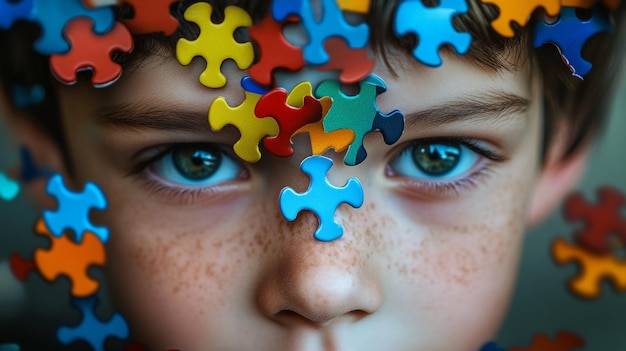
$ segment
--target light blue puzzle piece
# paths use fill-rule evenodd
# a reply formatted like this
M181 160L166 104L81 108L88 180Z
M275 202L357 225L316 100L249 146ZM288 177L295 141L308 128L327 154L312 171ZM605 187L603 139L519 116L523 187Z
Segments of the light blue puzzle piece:
M421 0L404 0L400 5L396 13L395 24L395 28L396 34L401 35L412 33L418 36L418 43L413 52L414 57L421 62L427 65L434 67L440 66L442 62L439 52L440 45L449 44L460 54L465 54L469 49L471 44L472 38L470 34L456 31L453 26L452 19L455 15L467 13L468 9L466 0L441 0L439 7L431 8L424 6Z
M339 37L344 38L350 48L364 48L368 41L369 37L369 26L364 23L354 26L349 24L343 17L343 13L337 4L335 0L322 0L322 17L319 23L316 19L315 14L310 1L306 1L300 0L302 5L301 16L302 23L307 31L309 38L309 42L303 47L303 51L306 62L312 64L324 64L328 62L330 58L324 46L326 39L330 37Z
M20 190L20 187L18 183L14 181L7 177L4 173L0 172L0 198L6 201L10 201L14 199L18 194Z
M33 0L21 0L16 3L9 0L0 0L0 29L9 29L13 26L14 22L21 19L26 20L30 18L33 7Z
M349 179L346 185L342 187L336 187L329 183L326 176L333 164L332 160L323 156L310 156L301 163L301 170L310 176L311 184L305 193L299 194L288 186L281 191L279 199L281 212L288 221L294 221L301 210L308 210L316 214L319 220L319 225L313 236L318 240L327 242L339 239L343 234L343 227L334 221L334 215L337 208L341 203L346 203L355 208L362 206L364 199L363 189L358 179L354 178Z
M344 129L352 129L355 133L355 137L348 149L344 158L344 163L348 165L357 165L366 159L367 153L363 145L363 141L366 134L372 131L380 131L383 135L384 141L390 145L400 139L404 129L404 116L401 111L395 110L388 114L381 113L376 103L376 97L386 91L386 85L382 79L374 75L371 75L359 83L360 87L359 94L352 96L345 95L341 90L339 81L333 80L328 80L321 83L316 90L315 94L317 98L328 96L332 98L333 102L323 121L324 131L329 132Z
M550 24L544 21L538 22L535 32L533 46L538 47L546 43L550 43L556 46L559 50L565 62L576 77L582 78L592 69L592 64L582 57L581 52L583 46L590 37L598 33L611 31L612 27L608 19L604 14L598 5L593 10L591 18L584 20L579 19L576 15L576 9L573 7L563 7L558 20L554 23Z
M34 48L43 55L61 54L66 53L70 50L70 46L64 37L63 32L67 23L74 18L79 17L88 17L92 19L94 23L94 32L98 34L104 34L112 29L115 22L115 18L114 13L111 7L101 7L93 9L88 9L83 5L81 0L34 0L34 7L32 15L32 21L37 22L41 25L42 29L41 37L35 41Z
M125 319L119 314L114 314L110 320L106 322L100 321L93 313L97 301L95 297L80 299L72 299L72 304L82 312L83 319L79 325L71 328L66 326L59 328L57 332L57 339L63 344L67 345L76 340L82 339L90 345L92 350L99 351L104 351L104 343L108 337L116 337L123 340L127 339L129 335L129 328Z
M272 16L276 22L282 22L287 19L288 16L293 15L300 16L302 9L302 4L303 0L274 0L272 3Z
M58 207L56 212L47 210L43 212L43 217L46 224L51 233L56 237L60 237L66 229L73 229L78 243L82 242L82 238L85 232L89 231L96 235L103 243L107 242L109 235L108 227L95 227L89 219L89 211L93 208L103 210L107 208L107 201L101 189L95 184L91 182L86 183L84 190L80 193L75 193L66 188L63 182L61 175L57 174L50 178L47 185L46 191L57 199Z

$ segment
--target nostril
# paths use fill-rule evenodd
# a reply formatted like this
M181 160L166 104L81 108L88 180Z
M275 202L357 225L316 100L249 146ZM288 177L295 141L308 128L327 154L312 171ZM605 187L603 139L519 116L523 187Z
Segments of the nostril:
M286 326L303 325L314 327L323 327L338 321L354 323L372 314L362 310L356 310L337 316L331 316L320 314L317 315L311 314L304 315L300 313L290 310L282 310L274 315L275 320L281 324Z

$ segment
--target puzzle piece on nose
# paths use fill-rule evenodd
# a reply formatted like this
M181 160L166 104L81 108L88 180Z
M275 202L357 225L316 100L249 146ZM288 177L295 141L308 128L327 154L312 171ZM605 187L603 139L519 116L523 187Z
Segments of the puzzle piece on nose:
M263 142L266 149L273 154L280 157L286 157L291 156L294 152L291 142L291 138L298 129L307 124L315 122L322 118L322 107L319 101L311 95L305 96L301 107L294 107L287 102L288 98L288 92L281 88L277 88L264 95L258 103L255 109L255 113L258 118L265 118L270 117L276 120L280 129L279 134L273 137L264 138ZM292 90L297 91L297 87Z
M530 347L526 348L510 348L509 351L573 351L585 346L585 342L583 338L573 333L564 331L557 332L556 338L552 341L549 337L540 334L535 336Z
M80 0L34 0L34 6L32 20L39 23L42 28L41 37L35 41L34 48L42 54L47 55L66 53L70 50L70 46L63 35L66 24L76 17L88 17L92 19L94 23L93 31L98 34L104 34L112 29L115 23L114 11L109 7L90 9L84 6Z
M232 125L239 129L240 134L240 138L233 146L233 150L242 160L252 163L259 161L261 157L261 153L259 149L259 144L262 139L267 136L276 136L279 132L279 125L274 119L270 118L261 119L256 117L254 110L262 95L263 88L257 85L248 77L245 77L241 80L245 90L245 99L238 107L231 107L223 97L216 98L212 103L209 110L208 121L212 129L218 131L227 125Z
M55 77L63 83L71 85L77 82L77 72L85 70L93 70L91 81L95 87L104 87L113 83L122 75L122 67L111 59L112 52L129 53L133 48L133 40L131 34L125 26L118 22L110 32L102 35L92 33L93 21L87 18L75 18L65 28L65 35L73 46L67 54L55 54L50 57L50 66Z
M20 189L20 184L11 179L2 172L0 172L0 198L6 201L10 201L14 199L19 193Z
M491 24L494 30L504 37L512 37L516 34L511 26L511 22L515 22L522 27L526 25L530 19L533 12L539 8L543 8L549 16L557 16L561 8L561 0L526 0L522 1L500 0L481 0L483 3L496 5L500 11L498 17L493 20Z
M568 285L571 291L577 295L586 298L596 298L600 296L601 281L606 278L611 280L616 290L621 292L626 291L626 261L619 259L608 253L600 254L590 252L578 246L569 243L562 239L557 239L552 246L552 255L554 260L561 265L573 261L579 262L580 267L580 271L579 275L570 280Z
M101 189L95 184L91 182L87 182L82 192L76 193L71 191L65 187L61 175L58 174L51 177L47 184L46 191L57 199L58 207L56 211L44 210L43 217L47 226L53 235L57 237L61 236L66 229L72 229L75 233L77 242L81 242L85 232L90 232L94 234L104 243L108 240L109 234L108 228L94 226L89 219L89 213L92 208L103 210L107 208L107 201Z
M284 68L293 71L297 71L303 68L305 64L302 49L291 44L287 41L282 32L283 28L286 24L300 22L295 16L288 17L283 23L276 22L269 13L262 21L250 27L249 34L252 39L256 42L259 48L259 60L248 69L248 74L256 81L264 85L271 85L273 82L272 74L275 69Z
M0 0L0 29L10 29L13 25L15 21L20 20L29 20L33 9L33 0L20 0L16 2L9 0Z
M224 19L222 23L216 25L211 19L213 8L209 3L195 3L186 10L184 16L186 20L197 24L200 28L200 34L196 40L179 39L176 48L176 55L181 65L188 65L194 57L198 56L206 59L206 67L200 76L200 82L210 88L219 88L225 86L227 82L225 75L221 72L222 63L228 59L234 60L240 69L248 69L253 62L254 58L253 46L250 42L240 43L235 39L234 34L238 28L246 28L252 26L252 21L248 13L241 8L234 6L228 6L224 11Z
M77 340L83 340L89 344L92 350L99 351L105 351L104 344L107 338L114 337L124 340L128 338L129 334L128 322L119 314L115 314L107 321L100 321L94 312L97 301L95 297L91 297L81 299L72 299L72 303L82 314L82 319L80 324L75 327L70 327L64 326L58 329L57 334L57 338L62 344L67 345Z
M466 0L441 0L439 6L433 8L424 6L421 0L404 0L400 5L396 13L395 24L395 32L399 35L404 35L410 33L415 34L418 38L418 43L413 52L413 56L422 63L434 67L440 66L442 62L439 52L440 47L445 44L449 44L460 54L465 54L469 49L472 39L469 33L458 32L452 25L452 19L455 15L467 13L468 9Z
M595 7L589 20L580 20L576 14L576 9L572 7L563 7L560 16L556 22L551 24L544 21L539 22L536 27L533 42L533 47L539 47L546 43L552 44L556 46L561 54L564 61L572 72L572 75L581 78L585 76L592 68L592 64L583 58L581 53L583 46L589 38L598 33L611 31L611 24L600 7Z
M589 203L581 193L575 193L569 196L565 201L563 208L565 219L571 222L581 221L585 224L584 228L574 233L575 241L586 249L599 253L607 253L611 251L610 239L613 235L619 239L623 246L626 246L626 218L621 214L621 210L626 208L626 196L617 189L610 187L602 187L597 190L599 201L596 203Z
M361 207L364 199L363 189L357 178L350 178L344 187L337 187L330 184L326 176L333 164L331 159L321 156L310 156L301 163L301 170L310 176L311 181L309 187L304 193L299 194L289 187L283 188L279 197L280 208L283 215L288 221L294 221L300 211L307 210L312 212L319 218L319 225L314 235L317 240L329 242L338 239L343 235L343 227L334 221L334 215L338 206L344 202L355 208Z
M344 129L349 129L355 132L355 137L348 149L343 162L348 165L357 165L366 159L367 153L363 145L363 140L366 134L372 131L380 131L386 143L390 145L396 142L402 135L404 128L404 114L397 109L388 114L383 114L379 109L376 103L376 97L386 91L386 86L383 80L373 74L359 83L360 91L356 96L347 96L341 91L339 82L332 80L322 82L318 87L315 95L319 97L328 96L333 99L333 104L324 119L323 124L326 132Z
M376 62L368 57L368 52L366 48L360 49L351 49L342 38L332 37L327 39L324 45L330 56L329 62L316 68L321 71L340 70L339 80L343 83L348 84L357 83L369 75L373 70Z

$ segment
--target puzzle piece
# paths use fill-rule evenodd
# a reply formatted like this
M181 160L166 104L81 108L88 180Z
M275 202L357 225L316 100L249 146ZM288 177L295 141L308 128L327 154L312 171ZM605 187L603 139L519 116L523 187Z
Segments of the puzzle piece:
M351 49L342 38L332 37L327 39L324 45L330 56L330 60L324 65L317 67L319 71L340 70L339 80L345 84L351 84L359 82L369 75L373 70L376 62L368 57L368 53L366 48L360 49Z
M464 54L469 50L472 39L471 34L456 31L452 24L452 20L455 15L467 13L468 9L466 0L441 0L439 7L428 7L424 6L421 0L404 0L400 5L396 13L395 24L395 32L399 35L404 35L410 33L415 34L418 38L418 43L413 52L413 56L422 63L434 67L440 66L442 62L439 52L439 48L445 44L449 44L455 49L458 54Z
M499 9L499 16L491 23L494 30L504 37L512 38L515 34L511 26L511 22L515 22L522 27L528 23L533 12L541 6L549 16L557 16L561 8L561 0L526 0L522 1L500 0L481 0L483 3L496 5Z
M80 324L75 327L70 328L65 326L58 329L57 334L57 338L62 344L67 345L74 341L82 339L90 345L92 350L99 351L104 351L104 343L108 337L115 337L124 340L129 336L129 328L125 319L119 314L115 314L106 322L100 320L95 316L94 311L97 301L95 297L80 299L72 299L72 304L81 311L83 318Z
M2 172L0 172L0 198L6 201L10 201L14 199L19 193L20 189L20 185L16 182L9 178Z
M18 253L12 253L9 258L9 265L12 272L15 277L22 282L26 280L30 272L37 271L37 266L33 260L25 258Z
M544 335L536 335L533 339L532 345L527 348L512 348L508 351L571 351L585 346L585 341L579 336L573 333L561 331L557 333L556 337L554 341Z
M15 21L20 20L29 20L33 9L33 0L20 0L16 2L9 0L0 0L0 29L4 29L8 30L12 27Z
M25 183L30 183L35 180L40 179L46 179L52 176L54 173L50 170L42 168L36 165L28 148L23 145L20 149L20 153L21 163L19 180Z
M254 81L251 77L247 76L244 76L241 81L241 85L244 90L244 91L253 93L259 95L263 95L269 92L271 89L270 87L261 85Z
M575 8L571 7L564 7L558 20L552 24L542 21L537 24L533 41L533 47L539 47L546 43L552 44L556 46L573 75L579 78L583 77L591 70L592 64L583 58L581 54L583 46L589 38L596 34L603 32L607 32L611 30L611 24L604 14L600 7L596 7L593 11L591 18L587 20L582 20L577 17Z
M589 252L582 248L571 244L562 239L557 239L552 246L552 254L555 261L560 264L564 264L571 261L577 261L580 266L580 274L576 277L570 280L569 285L571 291L577 295L586 298L596 298L600 296L601 280L608 277L613 283L614 286L619 292L626 291L626 261L618 259L611 254L598 254Z
M321 156L310 156L301 163L301 170L310 176L311 181L308 189L302 194L297 193L290 187L283 188L279 197L280 208L283 215L288 221L294 221L300 211L307 210L312 212L319 218L319 225L314 235L317 240L324 241L332 241L340 238L343 234L343 227L334 221L334 215L337 208L341 203L346 203L355 208L362 207L364 195L362 187L357 178L350 178L344 187L336 187L329 183L326 175L334 163L331 159Z
M272 0L271 14L275 21L280 22L284 21L290 16L294 15L300 17L302 10L302 0Z
M336 0L338 7L343 10L358 13L367 14L370 8L371 0Z
M209 111L208 120L212 129L218 131L227 125L232 125L239 129L240 134L240 138L233 146L233 150L242 160L252 163L259 161L261 157L259 146L260 140L267 136L276 136L279 132L279 127L276 121L270 118L262 119L257 118L254 112L255 108L262 96L254 92L245 91L245 99L242 104L236 107L230 107L223 97L219 97L212 102ZM254 85L244 78L241 84L250 87L254 87ZM261 88L257 86L256 90Z
M107 200L99 187L95 184L91 182L87 182L83 191L79 193L75 193L66 188L63 182L61 175L57 174L50 178L46 187L46 191L57 199L58 207L55 212L47 210L42 214L46 224L54 236L59 237L67 229L72 229L75 233L77 242L81 242L85 232L90 232L95 234L104 244L108 240L109 234L108 228L104 227L97 227L92 224L89 219L89 212L91 208L103 210L107 208Z
M92 32L93 22L87 18L77 18L68 23L65 29L65 34L72 45L72 49L67 54L55 54L50 57L50 65L52 72L60 82L70 85L76 84L78 72L85 70L93 70L91 81L95 87L104 87L114 83L122 75L122 66L112 60L111 55L114 51L129 53L133 48L133 40L131 34L125 26L118 22L111 31L103 35L97 35Z
M274 155L281 157L286 157L291 156L294 152L291 142L291 138L298 129L307 124L315 122L322 118L322 107L319 101L315 99L312 95L305 96L301 107L295 107L287 103L288 98L288 94L283 88L277 88L264 95L257 104L255 109L255 113L258 118L263 118L270 117L276 120L279 126L279 134L275 136L267 138L263 140L265 148Z
M389 114L382 114L376 105L376 97L386 91L386 86L383 80L373 74L360 82L360 92L354 96L347 96L340 89L339 82L332 80L322 82L316 90L316 97L329 96L333 99L333 103L323 121L324 129L327 132L343 129L349 129L354 131L355 137L348 149L343 162L348 165L355 165L360 163L368 156L363 144L363 140L366 134L372 131L380 131L383 135L384 141L390 145L396 142L402 135L404 128L404 114L397 109Z
M95 23L93 31L98 34L104 34L112 29L115 23L115 17L112 9L108 7L89 9L84 6L80 0L34 0L34 6L32 20L39 23L42 28L42 33L40 38L35 41L34 48L43 55L62 54L70 51L70 46L63 35L65 26L74 18L79 17L90 17Z
M35 84L30 86L19 84L13 85L12 93L13 101L14 105L18 108L24 108L37 105L44 101L45 95L45 91L44 87L40 84Z
M621 0L601 0L603 1L595 0L562 0L561 3L562 6L571 7L585 8L589 8L593 7L596 3L601 2L610 10L616 10L619 6Z
M278 68L284 68L293 71L297 71L303 68L305 64L302 49L291 44L285 39L282 30L286 24L299 22L298 18L293 16L287 18L285 22L280 23L275 21L269 13L262 21L250 28L249 33L250 37L256 42L259 47L259 60L249 68L248 73L254 80L264 85L271 85L273 82L272 72Z
M179 23L177 19L173 17L170 11L171 5L182 0L152 0L148 1L142 0L123 0L123 2L131 5L134 10L134 17L130 19L124 19L123 22L133 34L145 34L161 32L167 36L171 35L178 29Z
M597 204L592 204L587 201L581 193L576 193L569 196L565 201L563 209L565 219L570 222L581 221L585 222L585 228L574 233L576 243L582 246L586 249L599 253L608 253L613 249L610 245L610 238L613 234L621 241L622 245L626 246L626 218L621 215L621 210L626 207L626 196L617 189L610 187L602 187L597 190L599 200Z
M506 350L500 347L495 343L494 342L490 342L484 345L483 345L479 351L506 351Z
M184 16L186 20L197 24L200 28L200 34L196 40L179 39L176 48L176 55L181 65L188 65L194 57L199 56L206 60L206 67L200 76L200 82L204 85L211 88L219 88L226 85L227 80L221 71L221 65L227 59L233 59L240 69L248 69L253 62L254 58L253 46L250 42L240 43L235 40L234 33L238 28L252 26L252 20L246 11L238 7L232 6L226 7L224 21L217 25L210 20L213 10L211 5L207 3L195 3L186 10Z
M323 44L329 37L339 37L344 39L350 48L364 48L369 38L369 26L364 23L354 26L347 23L343 16L342 12L334 0L322 0L323 14L319 23L316 18L315 12L310 1L305 1L299 0L302 1L300 15L303 25L307 31L309 37L309 41L303 48L304 55L306 62L313 64L326 64L329 60L329 56Z

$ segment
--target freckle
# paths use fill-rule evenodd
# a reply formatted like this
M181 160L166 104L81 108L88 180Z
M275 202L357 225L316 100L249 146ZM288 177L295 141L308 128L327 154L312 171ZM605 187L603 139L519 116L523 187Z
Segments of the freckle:
M218 242L213 243L213 247L217 249L221 249L222 245L223 247L223 243L222 241L218 241Z

